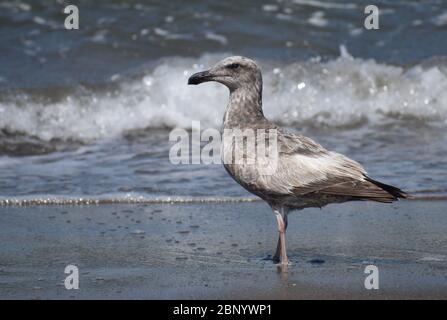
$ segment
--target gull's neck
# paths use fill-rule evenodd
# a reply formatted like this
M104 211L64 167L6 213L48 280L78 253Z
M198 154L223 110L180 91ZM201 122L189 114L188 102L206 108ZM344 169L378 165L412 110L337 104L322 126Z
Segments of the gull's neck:
M248 87L240 87L230 91L229 103L224 116L224 128L237 128L245 127L246 125L254 122L265 121L265 118L262 109L262 84L257 83Z

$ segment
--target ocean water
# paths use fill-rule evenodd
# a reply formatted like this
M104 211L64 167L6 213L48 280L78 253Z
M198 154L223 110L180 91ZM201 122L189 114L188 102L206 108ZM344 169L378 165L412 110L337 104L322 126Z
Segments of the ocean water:
M326 147L345 154L362 163L373 177L398 186L418 196L446 196L447 189L447 1L374 1L380 10L380 30L366 30L363 26L365 1L272 0L268 1L199 1L186 4L182 1L75 1L80 11L80 30L65 30L63 9L68 1L37 1L1 1L0 9L0 203L25 203L31 200L63 202L72 199L91 201L199 199L244 199L251 196L232 180L220 165L173 165L169 160L169 132L175 128L191 129L192 121L200 121L202 129L220 127L228 95L227 89L217 84L187 86L187 78L193 73L207 68L226 56L237 54L254 58L262 68L264 80L264 109L266 116L284 126L312 137Z

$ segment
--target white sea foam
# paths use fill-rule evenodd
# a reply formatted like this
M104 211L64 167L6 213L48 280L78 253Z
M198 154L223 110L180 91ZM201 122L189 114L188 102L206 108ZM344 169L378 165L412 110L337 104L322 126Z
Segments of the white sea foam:
M299 5L309 6L314 7L328 9L338 9L351 10L356 9L359 7L354 3L340 3L324 1L310 0L293 0L293 2Z
M312 14L312 15L308 20L309 24L319 27L325 27L328 25L328 21L325 17L325 13L322 11L317 11Z
M324 62L314 59L310 61L279 65L268 61L258 61L264 70L264 111L269 118L287 125L302 125L308 123L331 126L349 126L356 123L377 123L389 118L409 118L429 122L447 123L447 77L446 66L441 62L428 65L416 65L408 69L379 63L372 60L354 59L343 46L339 59ZM20 132L47 140L54 138L73 139L85 141L116 136L128 130L161 127L190 127L192 121L201 121L202 127L220 127L229 92L220 84L209 83L198 86L187 86L187 79L192 73L205 69L221 59L224 55L205 55L196 59L186 58L168 58L139 80L116 79L121 87L115 92L92 92L73 94L58 102L47 104L37 102L32 97L21 94L8 102L0 102L0 130L5 129L9 132Z
M228 40L225 36L211 32L206 32L205 34L205 38L211 40L215 41L223 45L227 45L228 44Z
M447 25L447 11L444 11L444 12L440 14L433 18L433 20L432 20L434 24L441 27Z

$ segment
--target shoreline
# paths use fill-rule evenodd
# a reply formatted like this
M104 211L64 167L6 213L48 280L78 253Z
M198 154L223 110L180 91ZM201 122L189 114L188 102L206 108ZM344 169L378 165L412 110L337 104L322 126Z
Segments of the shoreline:
M263 202L263 200L257 197L188 197L184 196L178 197L169 197L149 198L142 196L117 197L113 198L70 197L54 196L55 197L30 198L26 197L20 198L0 198L0 208L5 207L22 207L45 206L74 206L105 205L116 205L169 204L177 205L180 204L209 204L214 203L218 204L233 203L256 202ZM419 195L415 196L410 194L411 197L400 201L447 201L447 195Z
M0 299L284 299L447 299L447 217L445 213L447 201L402 201L387 205L365 202L354 202L328 206L321 209L307 209L290 215L287 237L288 254L293 264L287 273L279 273L276 266L269 260L263 260L276 248L277 232L273 214L265 203L256 201L237 203L131 204L81 206L64 206L0 207L0 242ZM364 286L366 265L377 265L380 273L380 290L366 290ZM64 269L69 263L79 268L79 290L66 290L63 283L66 276Z

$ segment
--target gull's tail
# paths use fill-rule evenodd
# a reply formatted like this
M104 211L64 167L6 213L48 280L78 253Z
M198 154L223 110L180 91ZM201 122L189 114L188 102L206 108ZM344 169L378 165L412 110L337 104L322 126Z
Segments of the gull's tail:
M385 191L395 199L391 199L393 200L397 200L401 198L408 199L406 198L411 198L411 196L402 190L396 187L382 183L378 181L374 180L367 176L364 179L371 183Z

